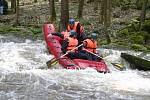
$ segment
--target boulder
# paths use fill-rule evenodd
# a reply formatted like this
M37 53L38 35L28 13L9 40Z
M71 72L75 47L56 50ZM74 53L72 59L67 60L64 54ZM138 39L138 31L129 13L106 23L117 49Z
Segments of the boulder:
M121 53L121 57L125 59L126 61L130 63L130 67L133 69L137 69L146 71L150 71L150 61L147 60L139 57L135 56L125 53Z

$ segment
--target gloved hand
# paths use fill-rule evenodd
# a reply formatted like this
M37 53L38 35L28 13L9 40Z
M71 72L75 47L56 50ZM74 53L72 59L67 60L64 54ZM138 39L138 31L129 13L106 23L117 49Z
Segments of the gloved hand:
M86 47L87 46L87 42L85 41L83 41L83 47Z

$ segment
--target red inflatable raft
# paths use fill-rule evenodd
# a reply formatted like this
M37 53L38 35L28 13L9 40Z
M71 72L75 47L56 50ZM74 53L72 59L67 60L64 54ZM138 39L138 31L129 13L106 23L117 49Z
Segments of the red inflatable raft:
M104 61L105 60L98 61L100 62L94 61L92 61L80 59L74 59L72 60L66 56L61 58L59 57L61 56L62 55L61 46L62 39L59 37L55 35L51 35L51 33L56 33L55 28L53 25L54 24L45 24L43 27L43 32L47 47L49 52L54 55L54 57L59 60L57 61L60 62L58 63L64 67L64 68L69 69L78 69L93 68L97 70L99 72L105 72L103 73L109 72L109 70L107 66ZM59 59L57 58L59 58L61 59Z

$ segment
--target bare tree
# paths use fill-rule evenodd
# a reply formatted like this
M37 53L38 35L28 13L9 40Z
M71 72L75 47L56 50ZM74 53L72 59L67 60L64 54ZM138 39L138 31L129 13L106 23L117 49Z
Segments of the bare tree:
M107 26L110 27L111 23L111 18L112 6L112 0L108 0L108 12L107 10L108 14L107 18L108 18Z
M146 11L148 0L144 0L142 7L140 18L139 29L141 32L142 25L145 19L146 13Z
M104 33L106 36L107 42L108 44L111 43L111 40L109 35L110 31L109 30L111 22L111 0L102 0L101 3L100 5L99 3L100 8L99 6L100 14L99 12L100 16L99 14L100 18L100 24L101 22L104 26Z
M16 11L16 23L18 26L19 22L19 0L17 0Z
M50 20L52 21L56 20L56 15L55 8L55 4L54 0L49 0L50 12Z
M34 3L38 2L36 1L38 0L34 0Z
M98 5L100 0L94 0L94 11L96 12L98 9Z
M79 2L78 13L77 17L80 18L82 18L83 8L84 4L84 0L79 0Z
M60 19L61 27L60 25L61 29L60 27L61 31L63 31L67 29L67 27L69 16L69 9L68 0L61 0L61 21Z
M138 4L140 0L136 0L135 4L138 5Z
M16 0L11 0L11 8L14 13L16 13Z
M99 22L103 24L104 18L104 0L101 0L101 2L99 2Z

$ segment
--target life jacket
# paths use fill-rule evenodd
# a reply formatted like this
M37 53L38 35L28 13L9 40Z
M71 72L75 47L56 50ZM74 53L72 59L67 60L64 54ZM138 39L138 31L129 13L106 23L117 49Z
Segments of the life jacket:
M67 49L67 51L69 51L76 47L78 44L78 40L76 38L68 37L68 41L69 43ZM74 50L74 52L76 51L78 50Z
M80 22L75 22L73 29L71 29L68 23L67 31L70 32L70 30L75 30L73 31L77 32L77 37L78 41L82 40L82 38L81 38L84 30L82 26L81 27ZM78 28L79 25L80 28Z
M64 31L62 31L61 34L63 34L64 38L64 40L70 36L70 32Z
M76 32L77 29L76 29L79 22L75 22L74 27L71 29L69 25L68 24L67 31L70 32L72 30L74 30Z
M88 52L88 51L91 51L91 52L96 53L97 43L96 41L93 41L91 39L87 39L83 41L87 42L87 44L86 47L83 48L83 50L86 50ZM85 49L84 48L85 48ZM87 49L87 50L86 49Z

